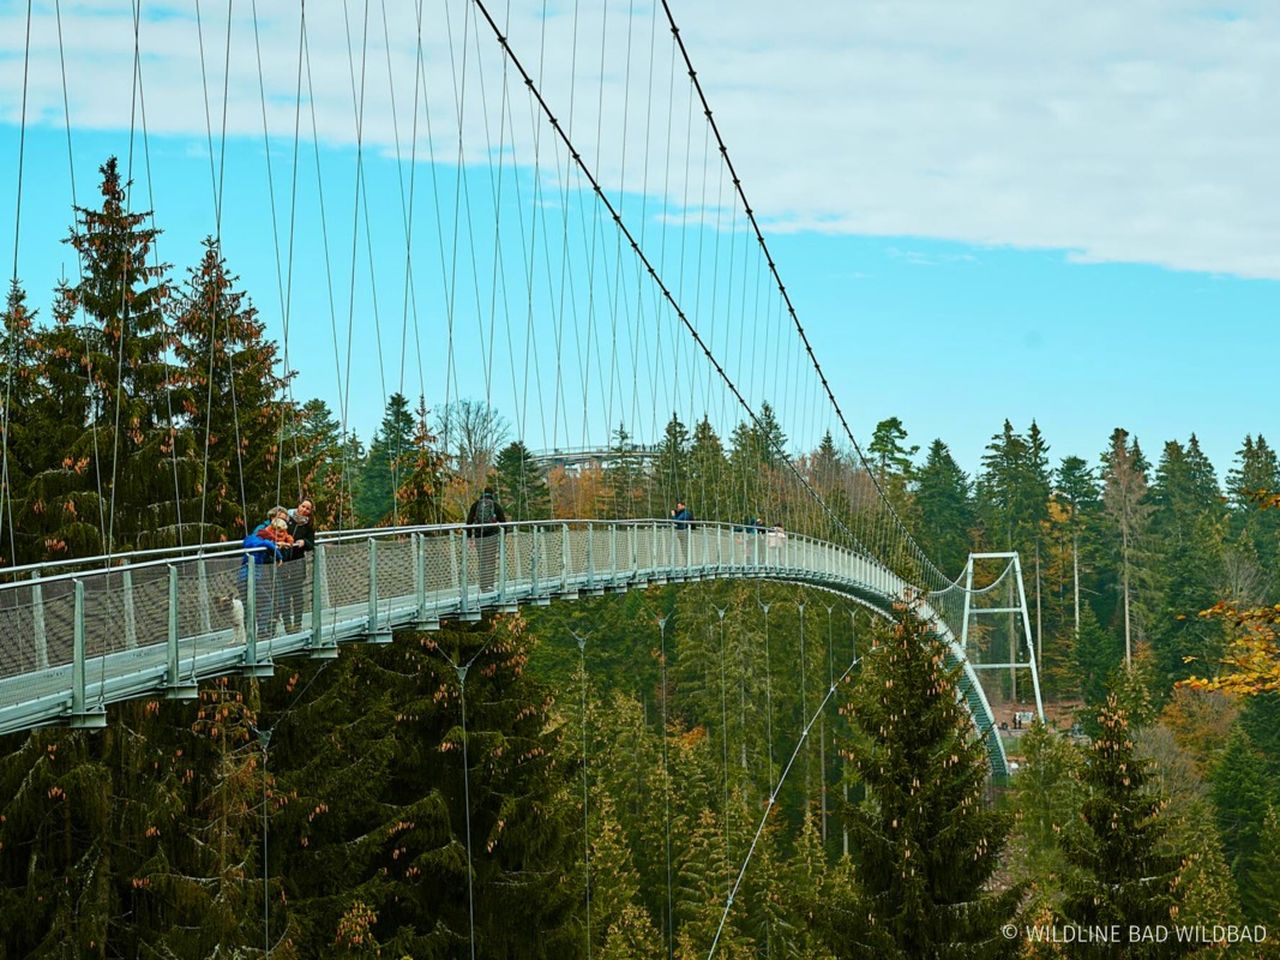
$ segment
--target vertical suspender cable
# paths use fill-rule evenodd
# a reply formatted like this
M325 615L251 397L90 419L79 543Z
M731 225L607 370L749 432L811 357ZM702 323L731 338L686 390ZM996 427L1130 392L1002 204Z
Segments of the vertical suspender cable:
M24 49L23 79L15 206L14 245L12 277L12 290L16 293L18 286L18 278L21 212L25 149L25 127L28 85L30 38L32 14L32 0L27 3ZM10 488L9 465L9 438L10 412L14 369L13 357L7 363L3 421L0 425L3 441L3 462L0 468L0 489L4 496L4 502L0 504L0 528L4 522L4 512L7 508L10 546L10 563L17 566L16 545L12 509L12 492Z

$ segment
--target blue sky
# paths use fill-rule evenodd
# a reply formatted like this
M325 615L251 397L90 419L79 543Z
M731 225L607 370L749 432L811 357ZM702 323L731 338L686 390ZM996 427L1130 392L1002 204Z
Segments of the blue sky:
M1072 452L1094 460L1115 425L1132 430L1153 459L1164 440L1196 434L1223 474L1245 433L1278 433L1274 349L1280 305L1280 201L1272 186L1280 161L1280 128L1266 104L1280 77L1269 51L1280 38L1280 19L1268 6L1084 4L1068 23L1027 16L1022 5L991 1L963 20L945 4L816 4L809 18L786 18L770 4L750 2L727 24L710 3L677 8L684 34L788 289L855 432L864 442L878 419L898 415L921 446L941 435L970 472L1006 416L1020 428L1036 417L1058 457ZM384 349L378 365L364 234L358 236L350 424L367 439L386 391L401 386L434 402L489 392L500 407L535 406L516 274L538 142L545 184L569 182L522 99L501 95L502 63L460 3L444 5L428 34L422 119L432 116L437 164L417 165L414 280L418 326L402 351L404 225L399 185L408 168L413 22L376 25L366 108L366 183ZM694 198L705 144L667 60L647 61L652 10L581 23L576 56L567 10L514 7L512 41L542 75L547 96L647 244L745 239L724 226L733 208ZM312 140L302 138L290 348L298 397L321 395L338 409L345 379L354 200L352 61L338 7L316 14L310 38L332 269L324 271ZM624 317L637 354L661 369L630 385L603 360L599 339L624 328L600 306L611 291L603 273L581 330L564 336L564 397L542 396L523 428L532 445L576 443L622 418L643 438L664 420L650 400L673 393L672 378L694 376L725 430L736 417L723 392L708 388L691 345L648 341L677 324L655 312ZM213 223L208 153L192 19L184 4L154 4L143 27L153 191L165 260L188 266ZM45 5L37 4L18 271L38 306L61 270L75 271L66 246L70 193L56 42ZM237 20L232 55L224 246L276 337L283 326L268 206L252 25ZM128 155L129 25L102 3L67 11L74 157L81 202L93 197L95 167L110 152ZM297 63L297 22L261 22L277 201L284 229ZM14 47L25 4L0 6L0 264L11 265L21 48ZM448 234L460 183L473 207L459 235L465 282L455 282L458 344L515 326L514 340L491 344L493 360L442 366L447 273L432 235ZM789 340L755 344L796 378L787 431L799 439L833 425ZM510 290L504 310L486 304L495 226L502 232ZM719 354L763 336L742 326L740 320L698 320ZM775 393L761 355L736 369L753 403ZM709 279L700 287L667 278L690 313L726 295ZM215 119L223 36L205 22ZM559 210L585 236L604 228L578 199ZM537 307L542 363L554 339L551 301ZM142 138L135 138L136 208L147 206ZM457 81L470 79L462 123L456 121ZM568 260L580 275L591 260L583 245ZM601 245L601 263L629 275ZM457 180L460 128L466 180ZM332 324L326 277L336 278ZM400 103L393 122L387 78Z

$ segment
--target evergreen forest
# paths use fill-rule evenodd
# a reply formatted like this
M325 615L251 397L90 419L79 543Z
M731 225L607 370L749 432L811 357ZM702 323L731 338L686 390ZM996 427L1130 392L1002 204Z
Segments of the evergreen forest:
M993 781L945 646L910 602L885 619L842 597L793 584L743 581L673 584L398 633L388 646L348 646L337 659L280 661L269 679L230 675L201 688L197 703L142 700L113 706L105 730L44 729L0 739L0 958L394 958L840 960L851 957L1280 957L1280 459L1267 438L1250 434L1221 474L1192 435L1147 445L1119 426L1092 451L1056 452L1036 424L999 423L972 475L938 438L921 448L898 418L883 419L861 453L828 435L800 450L767 404L722 437L707 416L670 415L653 451L637 457L632 425L617 424L595 463L556 466L524 445L503 413L478 400L389 397L377 431L361 439L320 399L294 399L293 375L214 239L185 270L157 261L152 216L132 211L114 158L102 165L99 197L75 211L67 240L80 262L80 280L61 282L42 306L15 280L4 304L0 373L4 384L3 567L244 538L275 504L312 498L320 530L460 522L483 486L492 485L510 520L664 517L683 498L698 517L832 537L884 497L927 556L953 578L973 551L1018 551L1048 723L1015 724L1004 736L1014 773ZM1112 926L1197 930L1195 941L1044 942L1032 932ZM1030 709L1025 670L989 690L1000 721Z

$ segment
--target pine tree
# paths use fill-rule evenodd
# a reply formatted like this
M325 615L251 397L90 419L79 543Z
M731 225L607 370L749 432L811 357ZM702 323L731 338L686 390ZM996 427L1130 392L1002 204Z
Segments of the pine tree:
M272 796L277 798L270 835L272 872L282 884L290 933L298 956L325 955L341 918L361 902L369 930L386 955L441 960L467 954L469 941L468 826L474 892L476 955L523 959L584 956L578 921L582 849L580 821L574 826L578 771L561 763L563 731L553 716L553 693L524 671L533 642L519 616L467 627L451 627L426 635L405 634L385 648L352 650L310 681L305 700L276 723L271 742ZM451 663L471 664L462 680ZM280 697L285 706L298 697Z
M355 498L355 510L360 521L368 526L390 522L398 523L401 507L397 494L408 468L414 446L415 422L406 399L402 394L394 393L389 397L381 425L371 441L361 472L358 491Z
M1280 492L1280 459L1261 434L1255 439L1247 434L1235 462L1227 477L1226 486L1230 501L1233 533L1250 542L1261 569L1271 572L1266 586L1268 596L1274 598L1280 591L1280 511L1264 509L1258 499L1260 494Z
M916 474L915 502L917 507L919 539L926 552L948 575L957 576L967 561L971 545L971 531L975 524L969 479L955 461L945 443L936 438L929 449L924 465Z
M988 758L956 693L959 668L949 667L946 647L912 609L902 607L892 627L864 657L861 678L843 712L853 727L850 740L836 745L848 756L857 777L865 784L867 799L845 811L855 855L856 881L853 899L833 904L826 932L828 947L837 958L874 955L894 957L1013 956L1018 945L991 937L993 931L1012 918L1022 891L1017 886L997 893L988 890L1010 828L1007 815L983 807Z
M1025 760L1013 782L1012 802L1016 823L1012 845L1018 850L1020 868L1028 880L1037 875L1051 882L1062 873L1062 835L1077 816L1082 798L1079 781L1082 759L1077 748L1068 740L1037 720L1022 738L1021 745Z
M1148 785L1148 764L1137 757L1127 716L1112 695L1096 716L1098 732L1086 760L1082 781L1086 794L1078 823L1067 834L1064 846L1070 871L1059 923L1083 927L1173 927L1186 892L1181 880L1185 858L1161 851L1161 842L1170 827L1162 813L1164 802ZM1118 943L1097 945L1096 956L1133 957L1169 957L1193 951L1196 945L1174 943L1172 936L1165 943Z
M1141 542L1146 530L1151 509L1147 501L1148 486L1145 461L1136 440L1129 444L1129 432L1117 427L1112 435L1109 450L1103 455L1103 502L1112 537L1119 549L1121 578L1120 591L1126 664L1131 663L1135 642L1133 631L1135 616L1133 593L1138 578L1136 570Z
M173 468L175 414L171 406L172 371L167 360L173 339L165 320L168 265L150 262L159 231L146 225L151 215L127 210L129 184L123 182L114 156L100 168L102 209L75 207L76 225L66 241L79 253L82 277L70 292L88 320L75 338L61 337L57 347L79 357L91 378L85 388L89 404L76 436L65 446L61 463L35 475L28 488L25 510L40 517L38 526L45 556L54 557L178 542L181 514L193 506ZM106 499L100 511L108 543L101 543L101 528L83 519L98 513L98 489Z
M339 525L342 488L342 430L327 404L322 399L312 399L287 414L284 448L285 463L284 483L289 492L295 485L297 497L311 496L316 506L315 519L321 529Z
M653 465L653 474L656 498L661 516L666 517L677 500L683 498L696 517L701 514L701 505L689 501L695 492L689 490L688 431L678 415L673 413L664 430L663 437L658 443Z
M1065 506L1067 511L1066 526L1071 539L1072 559L1072 576L1073 630L1078 633L1080 628L1081 588L1081 574L1088 571L1088 535L1095 524L1101 508L1101 502L1095 478L1086 461L1076 456L1068 456L1062 460L1057 472L1054 498Z
M690 496L695 497L702 505L703 516L711 519L734 520L752 511L752 506L740 504L730 484L726 483L729 476L729 465L721 441L706 416L695 426L691 440L688 459Z
M1246 906L1250 903L1251 892L1248 877L1252 864L1260 853L1264 819L1269 804L1280 799L1274 786L1268 779L1265 762L1242 729L1237 728L1228 741L1217 764L1210 775L1210 786L1225 856L1237 881Z
M438 524L446 521L444 494L448 486L447 460L431 430L424 398L420 397L416 413L416 425L410 448L403 454L399 474L399 488L396 493L400 523L413 525ZM512 515L508 506L509 519L525 519Z
M499 499L510 520L548 519L551 515L550 496L546 481L532 454L522 441L514 441L502 449L496 460L496 490Z
M647 486L643 468L635 453L635 443L623 424L619 424L613 435L610 447L610 459L606 462L605 481L609 490L608 517L622 519L637 518L645 515Z
M1250 918L1267 926L1269 930L1280 926L1280 807L1273 803L1267 806L1259 837L1259 852L1250 864L1242 889L1246 907Z
M174 400L182 405L186 430L178 440L186 450L179 460L188 476L182 485L195 488L198 504L184 520L190 530L186 539L201 542L241 538L271 504L280 502L294 484L286 483L279 454L284 412L280 399L287 382L276 372L276 345L264 338L265 328L245 292L234 289L239 278L229 273L216 240L206 237L201 262L190 271L174 302L174 353L181 373Z
M4 312L0 318L3 328L0 332L0 428L4 450L0 487L0 553L4 566L23 562L33 555L28 534L15 530L13 501L25 491L30 477L42 469L46 461L44 423L33 415L42 391L38 378L38 340L33 327L36 312L27 308L25 292L15 277L11 282Z

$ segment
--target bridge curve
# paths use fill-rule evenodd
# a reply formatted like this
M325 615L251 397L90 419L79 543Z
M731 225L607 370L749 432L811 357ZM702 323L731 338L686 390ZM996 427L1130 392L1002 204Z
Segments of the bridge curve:
M673 582L736 578L792 582L837 593L883 616L893 617L893 605L918 594L915 588L872 557L840 545L800 535L745 531L727 524L699 522L683 533L666 521L571 521L508 522L479 550L462 525L381 528L322 535L309 559L280 565L242 565L244 549L222 546L156 556L155 552L119 557L115 566L76 570L37 568L28 580L0 585L0 735L60 722L84 729L105 726L107 705L141 697L195 698L198 682L234 672L255 676L271 675L276 658L297 655L332 659L347 642L388 643L395 629L436 629L444 618L478 621L485 612ZM983 690L946 618L925 601L918 601L962 669L961 691L996 775L1008 772L1004 748ZM295 623L283 626L275 605L297 603ZM272 605L261 630L260 596ZM481 570L484 552L492 557L492 569Z

